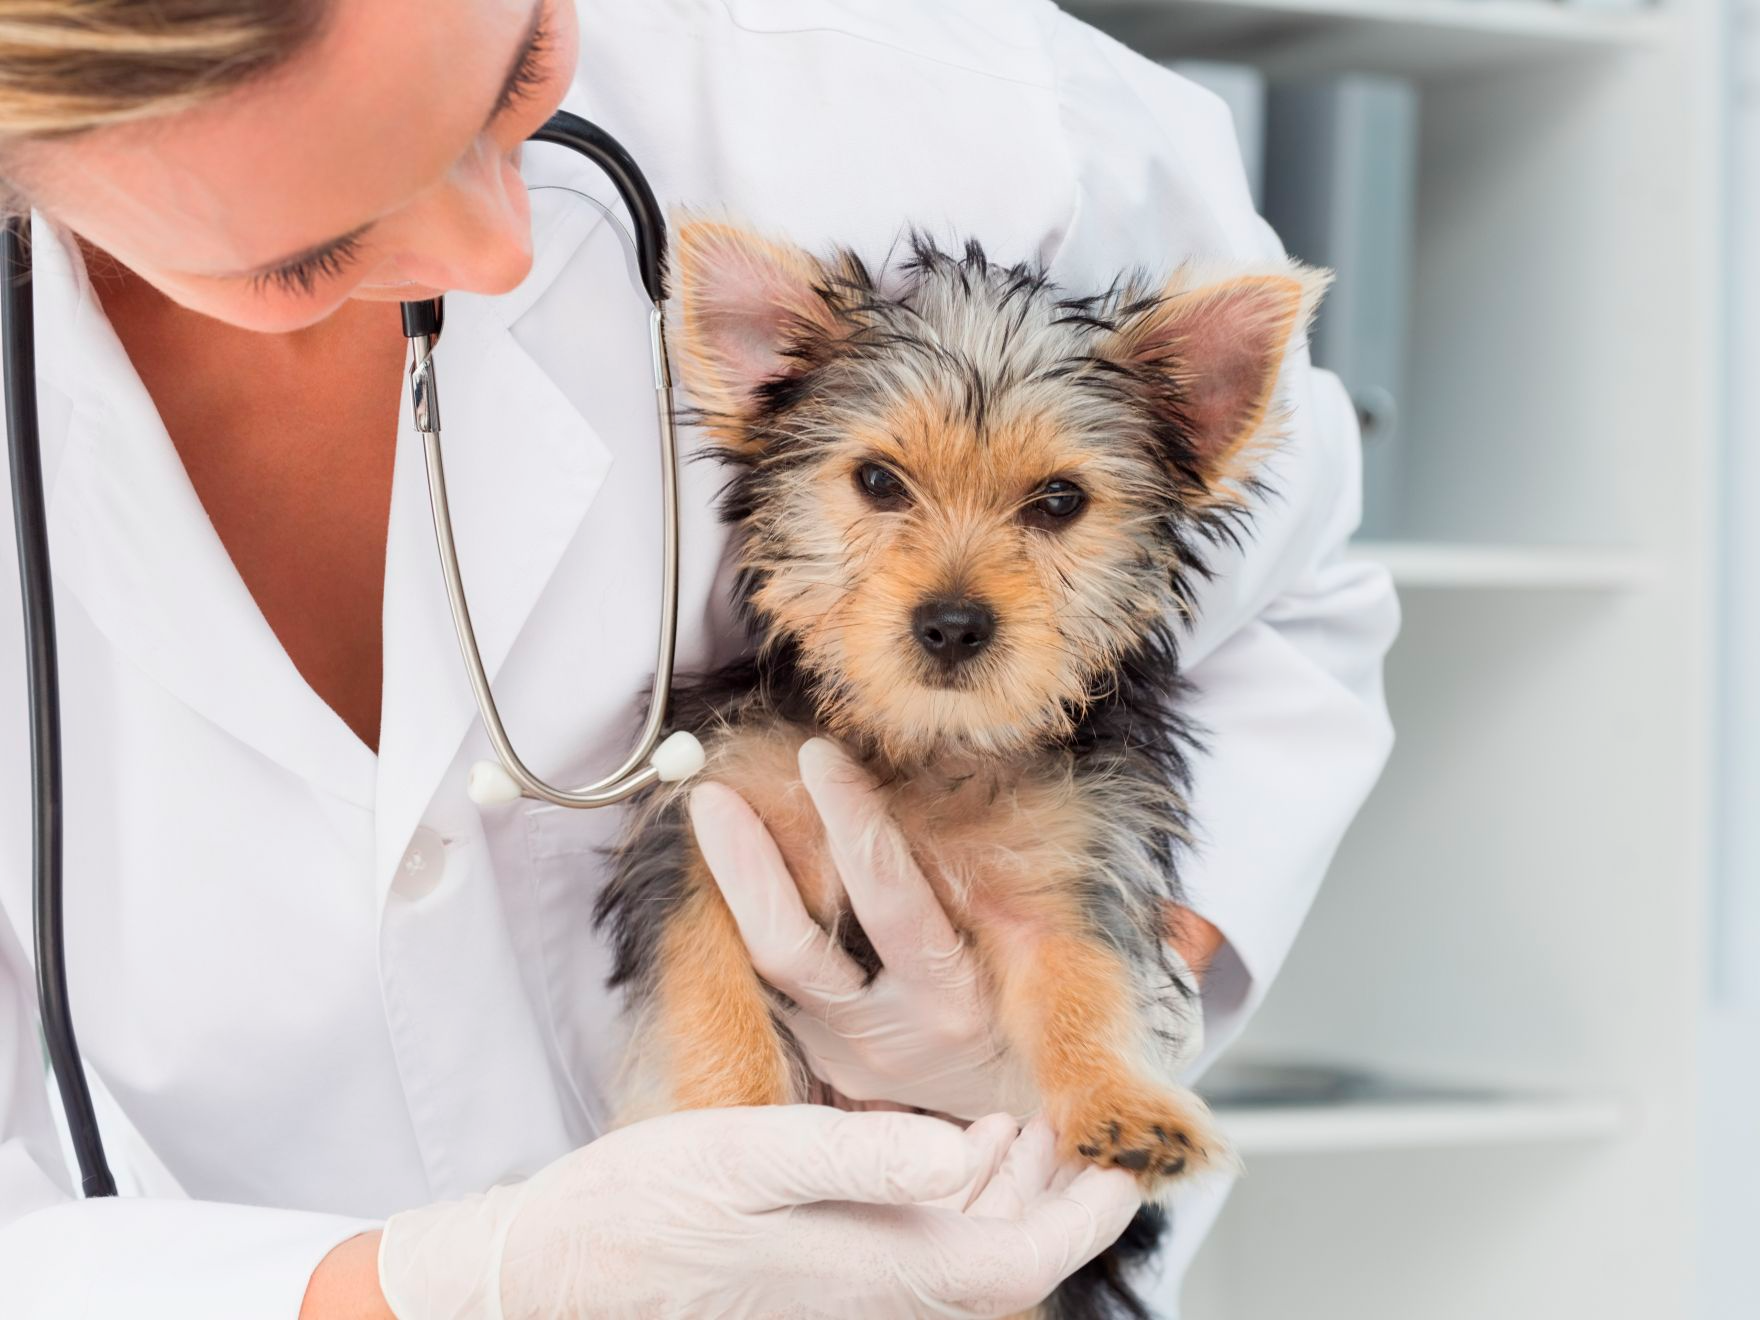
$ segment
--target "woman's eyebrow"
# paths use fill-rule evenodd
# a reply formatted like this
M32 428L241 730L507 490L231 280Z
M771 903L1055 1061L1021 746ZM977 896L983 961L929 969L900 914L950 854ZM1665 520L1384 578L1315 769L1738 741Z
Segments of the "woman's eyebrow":
M261 278L280 270L318 260L324 256L363 238L376 222L370 221L355 229L245 271L228 273L224 278ZM536 0L523 35L513 54L504 78L484 122L486 126L494 121L503 103L518 82L522 66L530 55L539 35L548 0Z

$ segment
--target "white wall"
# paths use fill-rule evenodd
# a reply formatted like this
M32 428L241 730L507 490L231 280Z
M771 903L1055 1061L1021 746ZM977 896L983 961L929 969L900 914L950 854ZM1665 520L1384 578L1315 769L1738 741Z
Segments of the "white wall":
M1728 7L1729 37L1728 211L1726 235L1727 394L1723 462L1725 484L1719 525L1719 719L1717 855L1711 909L1712 945L1700 1152L1702 1157L1700 1320L1747 1320L1760 1313L1760 1280L1752 1259L1760 1234L1760 0L1732 0Z

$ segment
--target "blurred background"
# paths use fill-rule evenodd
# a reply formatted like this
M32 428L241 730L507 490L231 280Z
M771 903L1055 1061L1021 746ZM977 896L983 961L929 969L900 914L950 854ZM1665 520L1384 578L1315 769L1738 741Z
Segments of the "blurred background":
M1241 1145L1249 1170L1188 1277L1185 1320L1753 1319L1760 1310L1760 661L1760 0L1102 0L1065 6L1219 93L1231 106L1259 204L1296 255L1339 272L1315 336L1315 359L1345 379L1365 425L1366 511L1358 553L1391 566L1407 618L1387 676L1400 743L1381 786L1345 846L1281 981L1231 1060L1204 1083Z

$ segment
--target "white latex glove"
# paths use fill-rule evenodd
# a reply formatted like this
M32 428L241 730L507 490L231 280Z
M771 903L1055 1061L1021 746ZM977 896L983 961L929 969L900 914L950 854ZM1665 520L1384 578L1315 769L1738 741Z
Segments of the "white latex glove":
M529 1181L391 1217L378 1254L381 1289L398 1320L512 1320L788 1317L799 1320L888 1320L926 1315L949 1318L1005 1316L1031 1306L1120 1234L1140 1203L1136 1183L1122 1171L1056 1165L1050 1131L1035 1124L1019 1136L1007 1116L992 1116L966 1129L926 1116L790 1107L692 1111L632 1124L556 1161Z
M794 1002L786 1020L815 1074L851 1101L883 1100L967 1119L1001 1110L1023 1118L1034 1106L1032 1093L1008 1062L991 1029L992 1016L974 952L954 929L865 770L829 740L818 738L805 742L798 757L803 781L820 815L851 908L884 966L871 985L830 934L811 918L768 830L741 797L723 786L707 782L693 790L689 804L696 838L760 975ZM1167 1044L1163 1062L1171 1080L1202 1051L1201 1005L1170 991L1157 1002L1155 1028ZM1196 982L1171 947L1168 958L1189 986Z

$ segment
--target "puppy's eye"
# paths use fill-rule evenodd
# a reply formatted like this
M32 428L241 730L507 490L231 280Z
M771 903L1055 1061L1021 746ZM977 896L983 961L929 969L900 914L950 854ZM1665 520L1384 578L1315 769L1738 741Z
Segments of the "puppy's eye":
M1068 480L1055 479L1048 482L1035 493L1023 511L1023 517L1031 524L1048 527L1072 519L1084 506L1086 497L1080 487Z
M866 463L859 468L856 475L858 485L864 494L877 503L888 505L898 505L906 500L906 490L900 478L888 468L876 463Z

